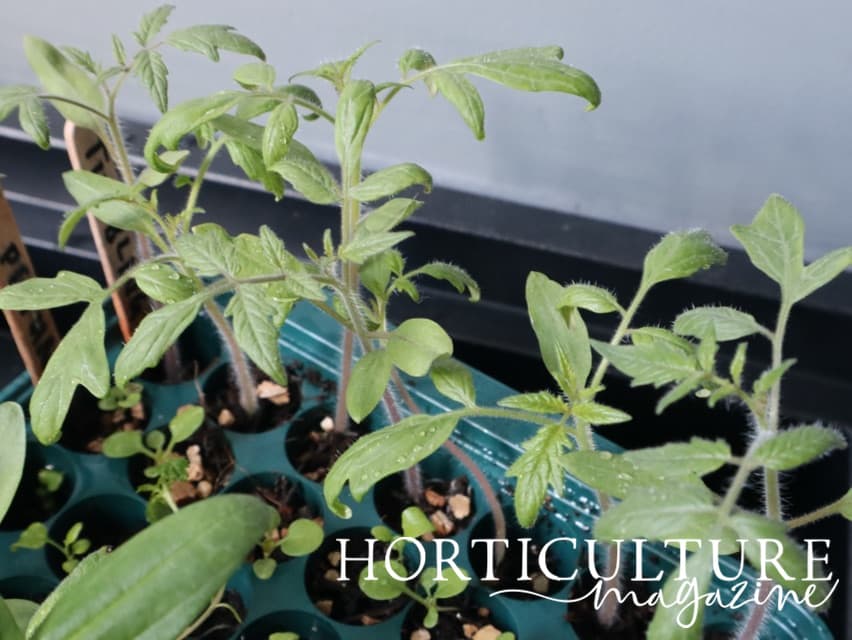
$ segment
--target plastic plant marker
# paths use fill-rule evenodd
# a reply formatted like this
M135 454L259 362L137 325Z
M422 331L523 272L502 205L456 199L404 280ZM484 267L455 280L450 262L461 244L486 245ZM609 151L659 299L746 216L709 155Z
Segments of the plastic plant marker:
M28 372L34 383L38 381L51 354L59 343L59 334L51 313L47 310L33 310L29 311L4 311L14 340ZM0 287L26 280L35 275L31 260L22 239L11 208L5 197L0 183Z
M99 220L90 211L87 215L107 284L112 285L119 276L138 262L136 237L133 232L110 226ZM103 142L94 131L76 125L70 121L65 121L64 136L71 165L76 170L86 170L111 178L118 179L118 171ZM150 302L132 279L122 287L113 293L112 297L121 332L125 339L129 339L141 320L151 307Z

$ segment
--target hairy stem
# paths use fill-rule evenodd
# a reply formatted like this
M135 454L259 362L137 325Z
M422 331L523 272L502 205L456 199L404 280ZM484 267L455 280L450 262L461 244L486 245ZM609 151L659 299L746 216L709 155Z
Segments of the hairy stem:
M761 626L764 621L770 605L771 600L765 600L766 593L772 586L772 581L762 581L759 585L756 597L757 602L749 611L748 616L744 624L737 634L737 640L756 640L759 636L759 631Z
M351 329L344 326L340 366L340 377L337 389L337 394L334 424L334 430L339 433L345 432L348 424L348 414L346 406L346 393L351 375L353 350L353 333Z
M836 514L841 510L844 499L842 498L834 502L826 505L806 514L787 520L786 524L789 529L794 529L817 521Z
M767 468L764 473L764 482L765 512L768 517L777 520L783 519L783 515L778 472ZM783 359L783 343L792 305L782 294L782 301L780 307L775 331L772 340L772 368L779 367ZM774 433L778 430L780 422L780 404L781 380L779 379L772 387L769 393L768 403L766 414L765 427L770 433Z
M229 324L214 300L207 300L204 305L213 323L216 327L221 337L231 359L231 365L238 391L240 405L249 417L253 417L256 413L258 408L258 401L256 396L255 381L248 360L238 344Z

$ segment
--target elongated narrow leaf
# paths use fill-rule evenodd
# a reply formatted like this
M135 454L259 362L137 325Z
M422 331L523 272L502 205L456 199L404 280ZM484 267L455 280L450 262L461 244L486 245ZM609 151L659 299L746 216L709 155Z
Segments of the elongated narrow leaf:
M226 148L233 162L242 169L248 178L263 185L267 190L274 194L277 200L283 197L285 188L283 179L278 173L268 170L263 160L259 145L249 144L230 139L226 143ZM253 128L257 126L250 123L243 123ZM216 124L220 124L220 119L217 119Z
M263 133L262 142L262 157L267 166L271 166L286 157L288 148L293 137L298 128L298 115L293 104L281 104L272 111Z
M155 37L161 30L168 20L169 17L175 6L166 4L158 7L152 11L144 15L140 23L139 30L133 34L141 46L147 45L151 38Z
M726 262L726 253L718 247L706 231L693 231L668 233L647 254L644 261L642 284L646 288L664 281L689 277L698 272Z
M666 342L660 341L631 345L611 345L607 343L592 341L593 348L613 364L616 368L632 378L632 386L638 386L648 384L659 386L691 377L700 372L698 363L695 357Z
M232 316L233 325L235 336L240 347L248 355L252 362L277 383L285 385L287 380L278 347L279 326L274 320L276 308L266 297L262 288L253 286L241 286L234 296L228 307Z
M341 259L357 264L361 264L370 258L392 248L404 240L414 235L412 231L384 232L371 232L361 227L356 232L352 240L340 248L339 255Z
M151 50L142 50L137 56L135 60L134 72L148 91L159 111L164 114L168 108L168 68L159 52Z
M560 398L546 391L528 393L509 396L498 401L498 405L503 407L512 408L544 414L563 414L568 412L570 408L566 402Z
M731 449L723 439L713 441L694 437L688 442L667 444L662 446L627 451L622 455L625 459L644 471L660 477L673 478L692 475L704 475L720 468L731 459Z
M564 469L562 461L565 450L570 444L565 428L560 424L553 424L539 429L535 436L522 444L524 451L506 471L506 476L517 478L514 502L518 522L525 527L530 527L534 524L539 511L543 505L549 486L561 495L564 481Z
M453 343L446 331L435 322L428 319L416 318L405 321L392 331L387 342L387 351L394 365L411 376L422 376L427 374L433 362L439 358L451 356L453 351Z
M788 370L797 363L796 359L787 359L777 366L763 372L753 384L753 389L755 393L767 393L775 384L779 383Z
M392 361L387 351L382 348L365 354L353 367L349 383L346 392L346 401L349 414L355 422L361 422L379 403L388 385L392 370Z
M77 102L97 111L103 111L104 97L95 81L84 71L74 64L60 51L44 40L31 36L24 36L24 50L30 65L38 77L47 94L58 96ZM80 126L98 131L102 129L104 124L101 118L84 108L72 105L56 99L53 104L64 117Z
M413 199L403 198L395 198L385 203L379 207L371 211L358 223L360 228L372 233L378 233L390 231L413 214L418 209L422 206L422 202Z
M79 206L90 206L95 203L114 198L131 198L131 187L118 180L83 170L65 171L62 176L64 185Z
M220 49L252 56L265 61L265 55L262 49L250 39L234 31L234 27L223 25L197 25L188 28L172 32L166 39L168 43L177 48L185 51L201 53L215 62L219 62L220 54Z
M422 266L407 274L410 279L420 275L426 275L432 278L447 281L455 288L458 293L465 293L467 290L470 302L479 302L481 295L481 291L477 282L467 271L460 267L450 263L435 261Z
M763 442L754 450L753 457L754 461L772 470L783 471L789 470L808 463L836 449L843 449L847 446L843 436L835 430L817 425L804 425L785 429L773 435Z
M138 286L146 295L159 302L170 304L189 298L196 293L195 284L190 278L178 273L172 266L161 264L147 264L137 269L134 274L134 278Z
M730 228L732 232L742 245L754 265L781 286L782 290L794 297L803 272L804 246L804 221L794 206L778 194L772 194L756 215L751 225L735 225Z
M366 136L371 124L376 100L375 88L371 82L363 80L355 80L347 83L340 94L335 122L335 144L338 156L343 166L355 166L360 158Z
M32 634L32 640L69 640L73 638L92 640L131 638L138 640L157 640L176 637L207 607L213 596L242 563L246 555L268 530L277 525L278 517L274 510L253 496L225 495L198 502L158 522L128 541L75 581L74 589L64 591Z
M435 89L454 106L477 140L482 140L485 136L484 120L485 116L483 103L480 93L473 84L461 74L450 71L435 71L429 78Z
M146 369L157 365L167 350L196 317L204 300L199 295L194 297L160 308L145 317L119 355L115 365L115 381L118 386L123 386Z
M712 334L716 340L723 341L736 340L764 330L752 315L729 307L722 307L706 306L688 310L680 314L676 319L673 327L675 332L681 335L696 337L700 339Z
M339 187L331 173L323 164L319 162L310 150L296 140L291 140L287 148L286 156L268 168L279 174L310 201L319 204L330 204L338 202L340 198Z
M565 286L563 296L559 306L575 307L598 313L608 313L616 311L623 313L623 309L615 297L610 291L593 285L579 283Z
M276 78L276 73L274 67L264 62L252 62L241 66L235 70L233 77L236 82L245 88L249 89L260 88L271 90Z
M26 453L26 432L24 416L22 409L18 404L11 402L5 402L0 405L0 441L3 445L0 449L0 467L3 471L0 475L0 523L1 523L15 495L22 475Z
M852 247L846 247L830 252L805 267L795 290L794 299L798 302L834 279L845 270L852 266Z
M109 389L109 368L104 346L105 326L104 312L99 302L91 303L65 336L49 360L42 376L31 397L29 406L33 431L42 444L51 444L57 441L76 387L82 385L97 397L103 397Z
M424 169L415 163L404 163L380 170L370 175L359 184L350 190L350 195L362 202L370 202L393 195L415 185L421 185L428 194L432 187L432 176Z
M50 139L47 118L41 101L37 98L29 98L20 103L18 113L20 126L26 133L30 135L39 147L47 150L50 146Z
M79 302L96 302L102 300L104 296L101 286L91 278L73 272L61 271L53 278L32 278L0 289L0 308L12 310L34 310L55 308Z
M398 423L362 437L336 461L323 483L323 491L326 502L334 513L343 518L351 518L351 510L339 500L340 494L347 483L355 500L360 501L369 489L381 479L415 465L438 449L450 436L459 419L452 414L435 415L417 414L404 419Z
M185 441L191 437L204 422L205 414L203 407L196 405L189 405L182 408L169 422L169 429L172 438L172 442L176 443Z
M433 363L429 373L433 383L441 394L466 406L475 406L476 393L471 372L466 366L451 358L440 358Z
M573 415L578 419L593 425L606 425L623 423L632 420L631 416L625 412L610 406L593 402L580 402L573 405L572 410Z

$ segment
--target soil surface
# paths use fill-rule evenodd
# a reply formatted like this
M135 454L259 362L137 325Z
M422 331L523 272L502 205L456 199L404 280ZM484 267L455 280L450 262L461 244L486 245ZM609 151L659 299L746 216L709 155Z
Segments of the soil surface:
M334 412L323 405L305 412L291 427L285 444L286 452L292 464L305 478L317 482L322 481L337 458L368 430L366 424L354 424L350 422L346 431L340 432L334 430L333 418Z
M39 472L43 470L58 472L63 471L47 464L27 464L20 483L5 518L0 523L0 530L13 531L22 530L34 522L44 522L60 510L70 497L73 487L73 482L70 476L64 473L61 485L54 491L50 491L39 482Z
M235 617L233 611L225 607L218 607L211 615L198 629L188 636L188 640L230 640L241 625L240 621ZM222 603L228 605L236 611L241 621L245 619L247 611L242 599L237 591L229 589L223 594Z
M405 619L400 640L419 640L420 638L432 640L475 640L496 638L498 634L510 630L502 628L498 622L492 619L490 610L473 602L468 594L464 593L454 598L440 601L440 606L455 607L456 611L440 613L436 626L427 630L422 624L426 610L420 605L412 607Z
M434 537L445 537L453 535L465 529L471 522L475 513L473 495L468 478L462 475L449 481L438 478L426 480L423 485L423 490L417 500L413 501L404 487L403 474L396 474L384 480L376 487L375 500L377 510L382 519L388 526L396 531L401 531L401 514L409 506L419 506L429 518L435 528Z
M135 406L129 409L119 408L113 411L103 411L99 408L97 399L79 387L74 396L67 416L63 424L63 431L60 444L69 449L83 453L101 453L104 439L117 431L143 430L147 424L149 413L145 404L145 398Z

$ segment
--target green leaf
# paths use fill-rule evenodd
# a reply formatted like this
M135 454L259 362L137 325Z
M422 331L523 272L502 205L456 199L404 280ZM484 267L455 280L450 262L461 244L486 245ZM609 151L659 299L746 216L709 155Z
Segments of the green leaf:
M755 266L780 285L782 290L794 298L803 274L804 244L804 221L796 208L781 196L774 194L769 197L755 217L751 225L733 225L730 230L746 251Z
M437 92L453 105L471 130L478 141L485 138L484 119L484 105L479 92L473 84L463 74L440 70L432 73L428 80Z
M294 106L290 104L281 104L272 111L263 133L262 144L262 157L267 166L273 165L287 156L287 150L298 127L298 116Z
M64 543L67 547L71 545L78 540L83 530L83 523L77 522L68 530L64 539Z
M105 200L117 198L130 198L132 194L132 188L120 181L84 170L73 170L62 173L63 182L66 188L78 205L88 207Z
M343 518L351 518L351 510L339 500L340 493L348 482L354 500L360 501L373 484L385 477L410 468L436 451L450 436L459 419L452 414L437 415L417 414L404 419L396 424L363 436L341 455L332 467L323 484L323 491L327 504L336 515Z
M269 636L268 640L300 640L300 636L298 634L290 632L277 632L279 633L274 633Z
M433 628L437 625L439 618L439 612L435 606L429 606L423 619L423 626L429 629Z
M740 386L742 381L742 375L746 361L748 344L745 342L738 344L735 354L730 363L729 371L731 378L735 385Z
M141 20L139 30L133 34L141 46L147 45L151 38L155 37L161 30L168 20L171 13L175 7L167 4L168 5L162 5L150 12L145 14Z
M322 527L312 520L301 518L293 521L287 528L287 535L280 544L281 550L287 555L293 557L298 557L310 554L318 548L322 543L324 534Z
M24 101L28 99L37 99L40 90L36 87L28 85L9 85L11 86L0 87L0 120L3 120L10 115L13 110L17 108Z
M434 361L429 372L432 381L438 391L445 396L465 406L472 407L476 405L476 394L472 374L466 366L451 358L441 358Z
M20 103L18 112L19 122L22 129L33 138L39 147L46 150L50 147L50 138L47 118L41 101L37 98L29 98Z
M179 273L171 266L157 263L141 265L134 273L134 278L138 287L147 295L158 302L169 304L187 299L196 293L195 283L188 277Z
M249 89L262 88L271 90L276 78L276 73L274 67L264 62L253 62L241 66L236 69L233 75L234 80L244 88Z
M26 549L35 550L42 549L47 543L49 538L47 528L42 522L37 522L29 525L20 535L17 541L11 545L11 550L15 551L19 549Z
M797 363L796 359L787 359L776 367L764 371L753 384L753 391L756 393L767 393L775 384L779 383L782 378L791 367Z
M559 306L584 309L596 313L608 313L616 311L623 314L624 310L610 291L593 285L580 283L566 286Z
M193 228L193 233L180 235L175 242L175 247L184 264L195 272L197 276L210 277L225 274L232 274L236 270L234 241L223 228L214 224L205 224Z
M136 56L133 71L148 91L159 111L164 114L168 108L168 68L159 52L151 50L142 50Z
M632 386L651 384L659 386L687 378L699 372L699 366L695 356L687 353L667 342L661 341L631 345L614 345L592 340L592 347L619 370L632 378Z
M777 541L781 546L781 555L775 562L766 562L764 568L766 577L803 597L807 589L812 585L811 601L818 602L826 597L828 582L812 581L805 581L808 571L808 559L803 549L788 534L784 523L770 519L760 515L746 512L738 512L731 517L730 523L739 539L745 540L744 549L747 559L760 571L762 556L758 540ZM771 558L775 555L775 546L767 542L767 556ZM783 573L776 568L776 562L780 567Z
M433 278L447 281L456 289L458 293L463 293L467 290L471 302L478 302L481 296L481 292L478 284L468 272L460 267L449 263L437 261L422 266L407 274L410 279L420 275L426 275Z
M356 166L360 160L364 142L371 125L373 113L376 101L375 88L371 82L364 80L349 81L340 93L335 120L335 145L338 157L342 165L350 167Z
M0 289L0 308L11 310L29 310L50 309L80 302L100 302L104 296L101 286L94 280L86 276L66 271L61 271L53 278L31 278L15 284Z
M647 640L699 640L704 637L702 625L706 603L705 598L697 598L694 607L669 606L669 607L657 606L647 632ZM682 568L686 581L695 580L697 594L707 593L712 575L712 556L710 544L704 545L687 559ZM673 603L678 601L678 594L684 592L687 582L679 579L679 571L671 571L663 586L662 597L665 602ZM695 615L694 623L690 625L692 615Z
M531 271L526 282L526 301L532 325L537 337L540 351L547 369L564 390L574 398L585 384L590 372L592 359L587 329L578 312L567 309L560 309L558 305L563 295L563 287L540 273Z
M391 542L398 536L395 532L389 528L383 525L379 525L371 528L371 536L382 542Z
M193 435L204 422L205 412L201 406L194 405L190 405L179 412L169 421L169 430L171 434L171 442L174 444L185 441Z
M0 636L5 640L24 640L24 634L15 616L9 608L9 604L0 596Z
M277 200L283 197L285 188L284 181L278 173L268 170L264 164L261 151L254 146L228 138L225 144L230 157L233 163L241 168L250 180L259 183L275 196ZM253 127L257 126L250 123L242 123ZM227 116L231 122L238 121Z
M369 567L364 567L360 573L358 583L361 591L371 599L381 601L392 600L402 595L405 583L396 579L388 573L388 568L385 562L379 562L373 564L374 580L368 580ZM408 575L406 568L399 561L393 560L388 563L396 574L403 577Z
M433 362L439 358L452 355L453 347L452 341L448 334L434 321L422 318L406 320L390 333L387 343L387 352L394 365L406 373L417 377L427 375Z
M546 414L565 414L571 409L562 399L546 391L539 392L529 393L509 396L498 401L499 406Z
M117 358L114 375L117 386L122 386L146 369L157 365L167 350L196 317L201 307L203 299L199 296L194 296L185 300L164 306L147 315L140 324Z
M267 580L271 578L277 568L277 562L271 558L264 558L253 561L252 568L254 573L259 580Z
M544 502L549 486L553 488L558 494L562 493L564 482L564 471L562 460L565 450L571 446L563 424L552 424L541 428L533 437L522 444L524 451L505 472L506 477L517 477L515 492L515 508L518 521L523 527L530 527L534 524L539 511Z
M63 423L77 386L82 385L96 397L103 397L109 390L109 367L104 347L105 325L104 313L99 301L89 305L80 318L67 333L49 360L40 380L31 397L29 406L33 432L43 444L52 444L59 439Z
M4 469L0 477L0 523L1 523L15 495L22 475L26 453L26 431L24 414L21 406L13 402L5 402L0 405L0 442L4 443L0 449L0 469Z
M766 440L761 442L753 452L753 461L767 468L778 471L786 471L806 464L836 449L846 449L846 439L836 430L816 425L803 425L785 429L774 434Z
M393 247L408 238L414 235L412 231L396 232L371 232L360 226L351 241L340 248L339 255L341 259L357 264L361 264L370 258Z
M572 414L577 418L592 425L605 425L623 423L631 420L632 418L629 414L613 407L595 402L581 402L572 405Z
M119 547L75 581L74 588L64 591L32 634L32 640L68 640L72 638L135 638L139 640L176 637L208 606L214 595L240 566L249 552L268 530L277 525L278 517L274 510L253 496L224 494L191 505L147 528Z
M847 491L847 492L839 502L838 507L838 512L845 518L852 521L852 489Z
M141 431L135 430L130 431L117 431L106 438L103 442L103 453L106 457L113 458L128 458L133 456L146 450L143 441L143 435Z
M251 286L240 286L227 307L232 317L234 333L240 347L259 368L278 384L286 385L287 381L278 346L278 342L280 325L275 321L276 306L266 297L263 287Z
M6 601L6 606L11 613L19 629L22 631L26 629L30 621L39 607L39 603L21 599L10 599ZM1 603L3 598L0 598Z
M422 185L426 194L432 190L432 176L424 169L415 163L403 163L380 170L370 175L350 190L350 196L362 202L370 202L393 195L415 185Z
M30 65L38 77L47 94L58 96L81 103L95 110L104 111L104 98L96 82L84 71L72 62L59 50L44 40L31 36L24 36L24 50ZM51 103L67 119L82 127L98 131L102 130L104 123L101 118L87 110L58 100Z
M767 332L755 319L752 315L729 307L704 306L691 309L683 312L676 318L673 329L679 335L691 336L700 339L712 334L716 340L723 341L736 340L757 333L763 333Z
M622 455L616 455L607 451L577 450L566 454L563 458L562 463L566 471L590 487L615 498L622 499L627 495L630 490L639 485L653 485L658 483L657 479L639 469Z
M337 203L340 199L339 187L331 173L323 164L318 161L310 150L296 140L290 140L285 157L269 167L270 171L278 173L310 201L319 204L330 204Z
M250 39L234 31L234 27L223 25L197 25L185 29L174 31L166 38L166 42L175 47L184 51L201 53L213 61L218 63L220 56L219 49L252 56L265 61L265 55L262 49Z
M355 422L361 422L379 403L388 385L392 370L392 361L388 352L382 348L365 354L353 367L349 383L346 390L346 401L348 413Z
M799 301L831 281L852 265L852 247L845 247L831 252L823 256L804 268L797 286L793 295L793 301Z
M452 570L442 572L442 580L437 580L437 571L435 567L428 567L422 573L419 581L426 591L431 594L433 598L442 599L452 598L464 592L469 583L469 580L465 580ZM468 575L466 571L462 570L462 573L466 576Z
M380 233L390 231L413 214L423 203L414 199L396 198L385 203L379 207L369 212L359 221L358 226L364 230L373 233Z
M688 442L671 443L661 446L628 451L623 454L624 459L644 471L659 477L674 478L691 475L703 476L720 468L731 460L732 455L729 445L723 440L710 440L694 437Z
M675 232L667 234L646 255L643 268L642 287L647 288L664 281L689 277L699 271L708 269L713 266L725 264L727 256L725 252L715 244L710 235L706 231L695 230L683 232Z
M401 517L401 525L403 536L413 538L418 538L424 535L432 533L435 529L432 523L423 510L416 506L411 506L403 510Z
M655 407L655 414L661 415L666 408L685 397L701 385L701 381L703 377L703 373L696 373L685 378L679 382L662 396L658 401Z
M608 540L640 538L654 540L698 538L704 539L717 521L718 515L713 502L713 494L702 485L691 483L681 483L650 486L640 486L630 491L623 500L605 512L595 526L595 537Z

